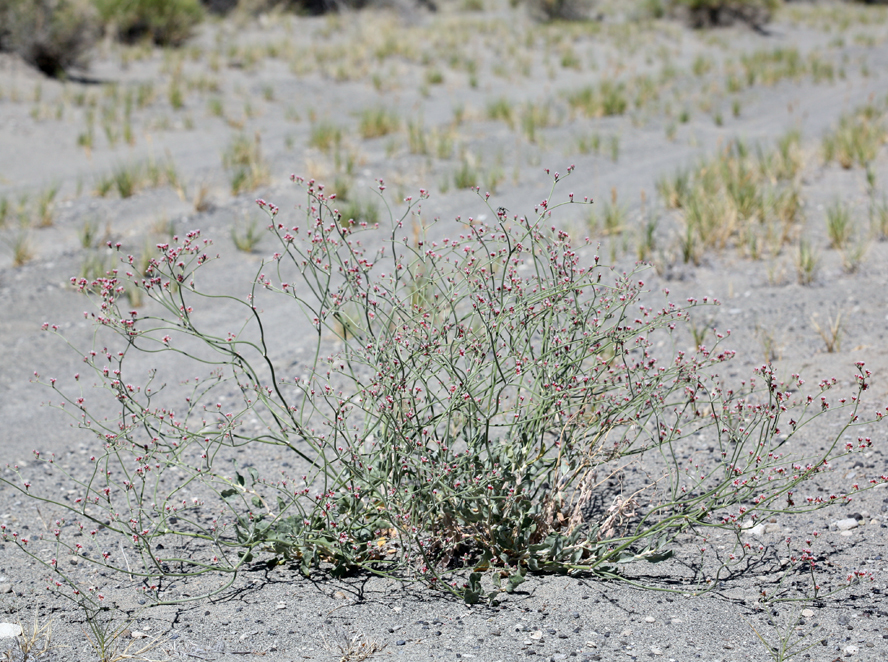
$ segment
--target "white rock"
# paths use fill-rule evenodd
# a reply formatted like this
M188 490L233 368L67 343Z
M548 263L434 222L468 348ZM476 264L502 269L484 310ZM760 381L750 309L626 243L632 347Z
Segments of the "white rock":
M132 631L131 636L134 640L135 639L147 638L148 636L149 635L144 632L138 631Z
M645 622L649 623L653 623L656 621L655 617L651 616L649 616L645 618Z
M765 532L765 527L763 524L759 524L747 530L752 535L756 537L761 537Z
M810 609L803 609L801 613L805 618L809 618L813 616L814 615L814 611Z
M844 646L843 652L847 655L854 655L858 653L859 652L859 648L857 646L853 645L849 645L845 647Z
M22 630L21 626L17 624L7 623L0 623L0 638L13 638L22 635Z
M662 651L659 647L653 646L650 649L651 654L656 655L663 655Z
M849 537L853 535L853 531L849 530L845 530L847 531L841 531L838 535L845 537Z
M542 639L543 635L542 631L539 630L534 632L530 635L531 640L532 639L538 640Z
M848 531L852 529L857 528L859 524L855 518L847 518L834 522L833 525L840 531Z

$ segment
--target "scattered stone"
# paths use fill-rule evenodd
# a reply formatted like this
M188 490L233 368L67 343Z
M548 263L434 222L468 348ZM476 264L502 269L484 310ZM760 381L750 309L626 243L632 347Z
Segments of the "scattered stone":
M810 609L803 609L801 613L805 618L809 618L813 616L814 615L814 611Z
M397 640L396 643L397 646L402 646L406 645L406 641L404 640Z
M132 639L136 639L147 638L148 634L144 632L138 631L132 631L130 635Z
M764 524L757 524L757 525L747 530L752 535L756 537L761 537L765 532L765 528Z
M663 654L662 649L656 646L652 646L650 649L651 654L657 656L661 655Z
M680 619L676 618L672 618L670 621L671 624L680 624L684 622Z
M11 584L5 583L7 584L0 584L0 594L5 594L10 593L12 592L12 588Z
M833 523L836 528L840 531L848 531L858 527L859 525L859 521L852 517L839 520Z
M623 630L620 634L621 637L630 637L632 634L632 630L627 628Z
M842 614L838 616L837 621L839 625L848 625L850 621L849 617L845 614Z
M286 609L286 605L287 606L285 602L278 602L275 607L276 610L281 610Z
M859 652L859 648L857 646L853 645L849 645L844 647L843 652L847 655L854 655L858 653Z
M530 636L531 639L540 640L542 639L543 635L542 631L538 630L539 631L536 631L532 634Z
M649 616L645 618L645 622L649 623L653 623L656 622L656 618L652 616Z
M21 626L17 624L5 623L0 623L0 639L5 638L13 638L22 635L22 630Z
M557 653L553 655L552 654L551 659L555 661L563 660L567 658L567 655L562 653Z
M725 643L727 644L724 644L724 648L728 650L731 650L735 647L731 644L729 643Z

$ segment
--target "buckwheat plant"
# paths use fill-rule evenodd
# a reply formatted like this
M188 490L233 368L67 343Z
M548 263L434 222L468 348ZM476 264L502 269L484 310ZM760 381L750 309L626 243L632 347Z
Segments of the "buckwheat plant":
M119 338L115 347L99 344L80 353L94 380L117 403L114 417L90 414L99 401L84 379L37 378L60 396L58 405L97 440L89 474L66 473L81 493L71 501L35 491L23 469L3 482L58 511L55 528L40 543L7 529L2 537L45 565L55 587L97 602L95 591L84 597L56 560L74 554L103 569L137 578L152 601L166 603L199 597L173 595L172 582L207 574L221 576L205 594L224 591L253 560L296 563L306 574L322 569L336 576L357 570L417 581L472 602L512 590L531 572L563 572L625 578L621 563L670 559L679 536L706 536L715 528L735 533L737 545L724 570L755 551L745 543L745 528L768 515L813 510L851 497L802 498L798 491L836 457L868 446L869 440L846 448L838 439L862 422L857 411L870 374L859 363L856 393L832 407L826 398L835 381L824 381L811 396L792 393L803 385L797 376L785 384L765 365L753 379L729 390L716 372L732 351L701 346L693 355L655 356L656 344L685 323L689 309L712 301L655 304L638 271L623 273L602 265L589 241L576 245L552 221L557 209L582 202L571 193L558 205L551 198L564 177L554 172L552 190L529 217L489 206L491 222L476 218L424 222L425 189L388 225L348 222L322 184L293 177L306 194L302 223L289 224L274 204L258 199L280 248L261 265L245 299L206 291L218 272L201 273L219 258L198 230L158 247L158 254L141 272L130 255L108 277L73 282L97 304L92 320ZM827 451L796 458L785 457L782 447L809 423L831 413L844 421ZM177 372L206 376L169 388L135 377L131 356L154 352L177 354ZM274 350L276 339L301 327L277 326L267 311L276 298L302 316L311 358L303 363ZM630 496L608 493L605 483L629 465L640 466L647 477ZM222 301L241 307L230 329L209 325L199 312ZM256 462L268 451L290 459L269 473L238 464L236 451L247 448ZM681 452L702 434L717 451L686 463ZM141 312L125 308L126 288L139 288L147 304ZM35 459L53 466L55 458L35 450ZM595 497L604 493L611 506L594 508ZM237 392L237 404L217 394Z

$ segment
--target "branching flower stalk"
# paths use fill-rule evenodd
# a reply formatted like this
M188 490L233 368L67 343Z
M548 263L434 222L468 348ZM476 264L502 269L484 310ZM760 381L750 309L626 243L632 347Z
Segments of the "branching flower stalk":
M802 379L781 382L768 365L735 390L724 385L716 370L734 354L717 344L667 358L655 357L656 340L687 323L689 309L712 301L653 304L639 272L621 273L601 264L591 245L577 246L551 223L554 211L580 201L551 202L556 187L564 178L555 173L552 191L529 218L489 207L493 222L457 218L448 237L442 221L423 222L424 189L390 225L345 222L321 184L293 177L306 193L303 223L288 227L275 205L259 199L281 248L262 264L246 298L207 292L202 270L212 268L211 243L196 230L162 245L147 267L137 269L132 255L105 278L72 281L98 304L92 318L100 330L117 333L117 347L98 344L80 355L118 408L114 418L90 413L101 403L75 374L72 388L36 375L62 399L56 404L99 441L88 476L69 471L38 450L34 456L76 485L81 494L71 502L33 489L23 469L0 480L58 512L55 527L38 547L31 539L4 528L2 537L47 567L55 588L98 605L101 595L84 595L56 560L72 554L106 570L136 577L154 603L171 603L203 596L177 597L167 589L175 580L209 574L229 577L211 592L224 591L253 560L294 561L306 573L322 569L336 576L358 570L418 581L473 602L515 589L529 572L564 572L626 578L622 563L670 559L678 536L726 529L736 537L735 551L718 572L728 572L755 550L745 541L748 525L776 513L807 512L852 498L850 494L802 498L802 486L840 456L870 447L869 438L844 447L838 440L864 422L857 412L870 375L859 363L856 393L833 404L826 399L836 380L822 381L812 395L801 395ZM192 366L208 374L175 387L132 380L132 355L174 352L181 371ZM300 332L312 349L304 365L280 355L274 344L282 332L263 311L278 297L304 317ZM592 496L603 489L601 478L642 459L651 478L630 499L617 495L607 512L589 512ZM804 457L785 456L783 447L807 425L829 414L846 420L827 450ZM236 462L239 448L258 455L267 446L287 455L299 467L265 476ZM225 304L243 311L227 330L203 323L200 309ZM685 460L681 450L692 435L705 435L718 452ZM149 303L140 311L126 310L124 293L135 286ZM241 398L236 406L219 396L234 385ZM851 492L888 480L885 475Z

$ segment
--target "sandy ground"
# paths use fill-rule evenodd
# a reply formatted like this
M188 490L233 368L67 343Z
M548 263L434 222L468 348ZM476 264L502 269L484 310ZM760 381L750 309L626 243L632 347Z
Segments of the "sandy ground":
M843 114L867 103L888 105L888 15L884 9L827 4L786 8L765 35L738 28L696 33L672 23L637 23L618 9L592 24L539 26L503 4L478 13L445 5L439 13L367 13L320 18L278 16L211 22L181 52L103 44L89 73L68 82L49 81L11 57L0 59L0 194L10 209L0 231L0 370L0 459L27 468L33 448L55 453L74 470L85 465L92 442L55 410L40 406L49 396L30 376L74 374L82 359L58 338L39 331L43 322L55 323L75 346L92 342L93 327L81 314L90 304L67 284L93 260L106 258L102 241L120 242L133 254L174 234L200 228L224 257L212 287L243 294L273 242L263 238L251 252L237 251L230 236L262 218L252 199L273 200L287 215L301 195L288 180L291 172L315 178L366 201L377 178L385 179L395 213L404 208L397 201L427 187L426 218L477 217L487 209L472 191L457 188L453 173L468 167L493 204L523 215L548 194L550 181L543 169L578 168L564 189L624 208L622 233L607 235L571 206L558 219L569 232L602 240L601 253L622 267L634 264L644 222L658 221L647 283L654 293L667 286L675 298L714 296L724 303L696 319L697 325L733 330L727 345L739 352L726 376L742 380L770 354L782 375L801 371L811 382L834 375L844 387L853 380L853 363L862 359L874 374L865 411L884 410L888 394L888 246L871 231L870 204L888 192L888 146L876 145L874 193L859 165L848 169L822 159L821 140ZM815 604L762 605L757 597L779 573L779 551L701 598L692 596L695 551L680 549L676 559L637 579L667 590L652 591L592 578L534 577L496 607L468 606L392 580L363 576L337 582L321 576L306 579L287 566L247 572L219 599L144 610L128 577L100 577L81 567L70 571L105 588L111 601L134 619L120 639L137 651L146 639L130 639L134 632L160 637L149 657L222 660L259 656L272 660L346 659L338 647L352 641L352 660L374 645L377 657L409 660L634 659L729 661L770 659L756 631L773 645L789 630L815 645L798 658L884 660L888 654L885 563L888 493L878 488L847 505L776 523L760 540L775 551L783 538L821 531L820 550L836 577L858 567L875 573L876 580ZM734 138L767 148L791 129L800 131L802 167L797 177L804 217L790 246L754 260L740 243L703 253L695 265L679 257L680 217L657 193L657 181L712 155ZM94 660L81 613L46 592L43 572L8 543L0 546L0 621L53 621L54 660ZM874 448L865 458L843 459L818 481L828 493L888 471L885 427L872 427ZM605 79L626 82L629 107L617 116L586 117L567 102L570 92ZM235 196L223 156L237 136L260 145L268 180ZM837 199L849 207L861 256L853 267L828 241L825 216ZM781 49L799 56L798 70L732 87L730 75L744 76L743 61ZM34 536L44 527L34 505L4 486L0 491L0 522ZM284 329L275 355L300 357L300 328L284 309L267 310ZM815 246L821 260L813 284L799 285L795 258L799 235ZM362 112L380 107L397 116L397 128L382 136L362 135ZM135 194L124 198L113 184L100 196L103 177L141 163ZM818 330L842 314L839 351L829 352ZM223 305L207 313L206 322L225 326L238 311ZM320 136L324 123L342 133L337 146L326 149ZM178 364L161 355L138 364L175 372ZM854 513L861 525L842 534L831 524ZM183 596L208 590L210 579L175 588ZM14 266L14 245L25 240L32 258ZM42 223L39 202L57 188ZM494 117L496 104L512 109L509 121ZM99 234L90 246L83 236L87 223ZM255 462L272 467L280 458L258 456ZM146 176L152 166L176 176ZM676 350L694 345L685 331ZM528 125L530 103L540 114Z

